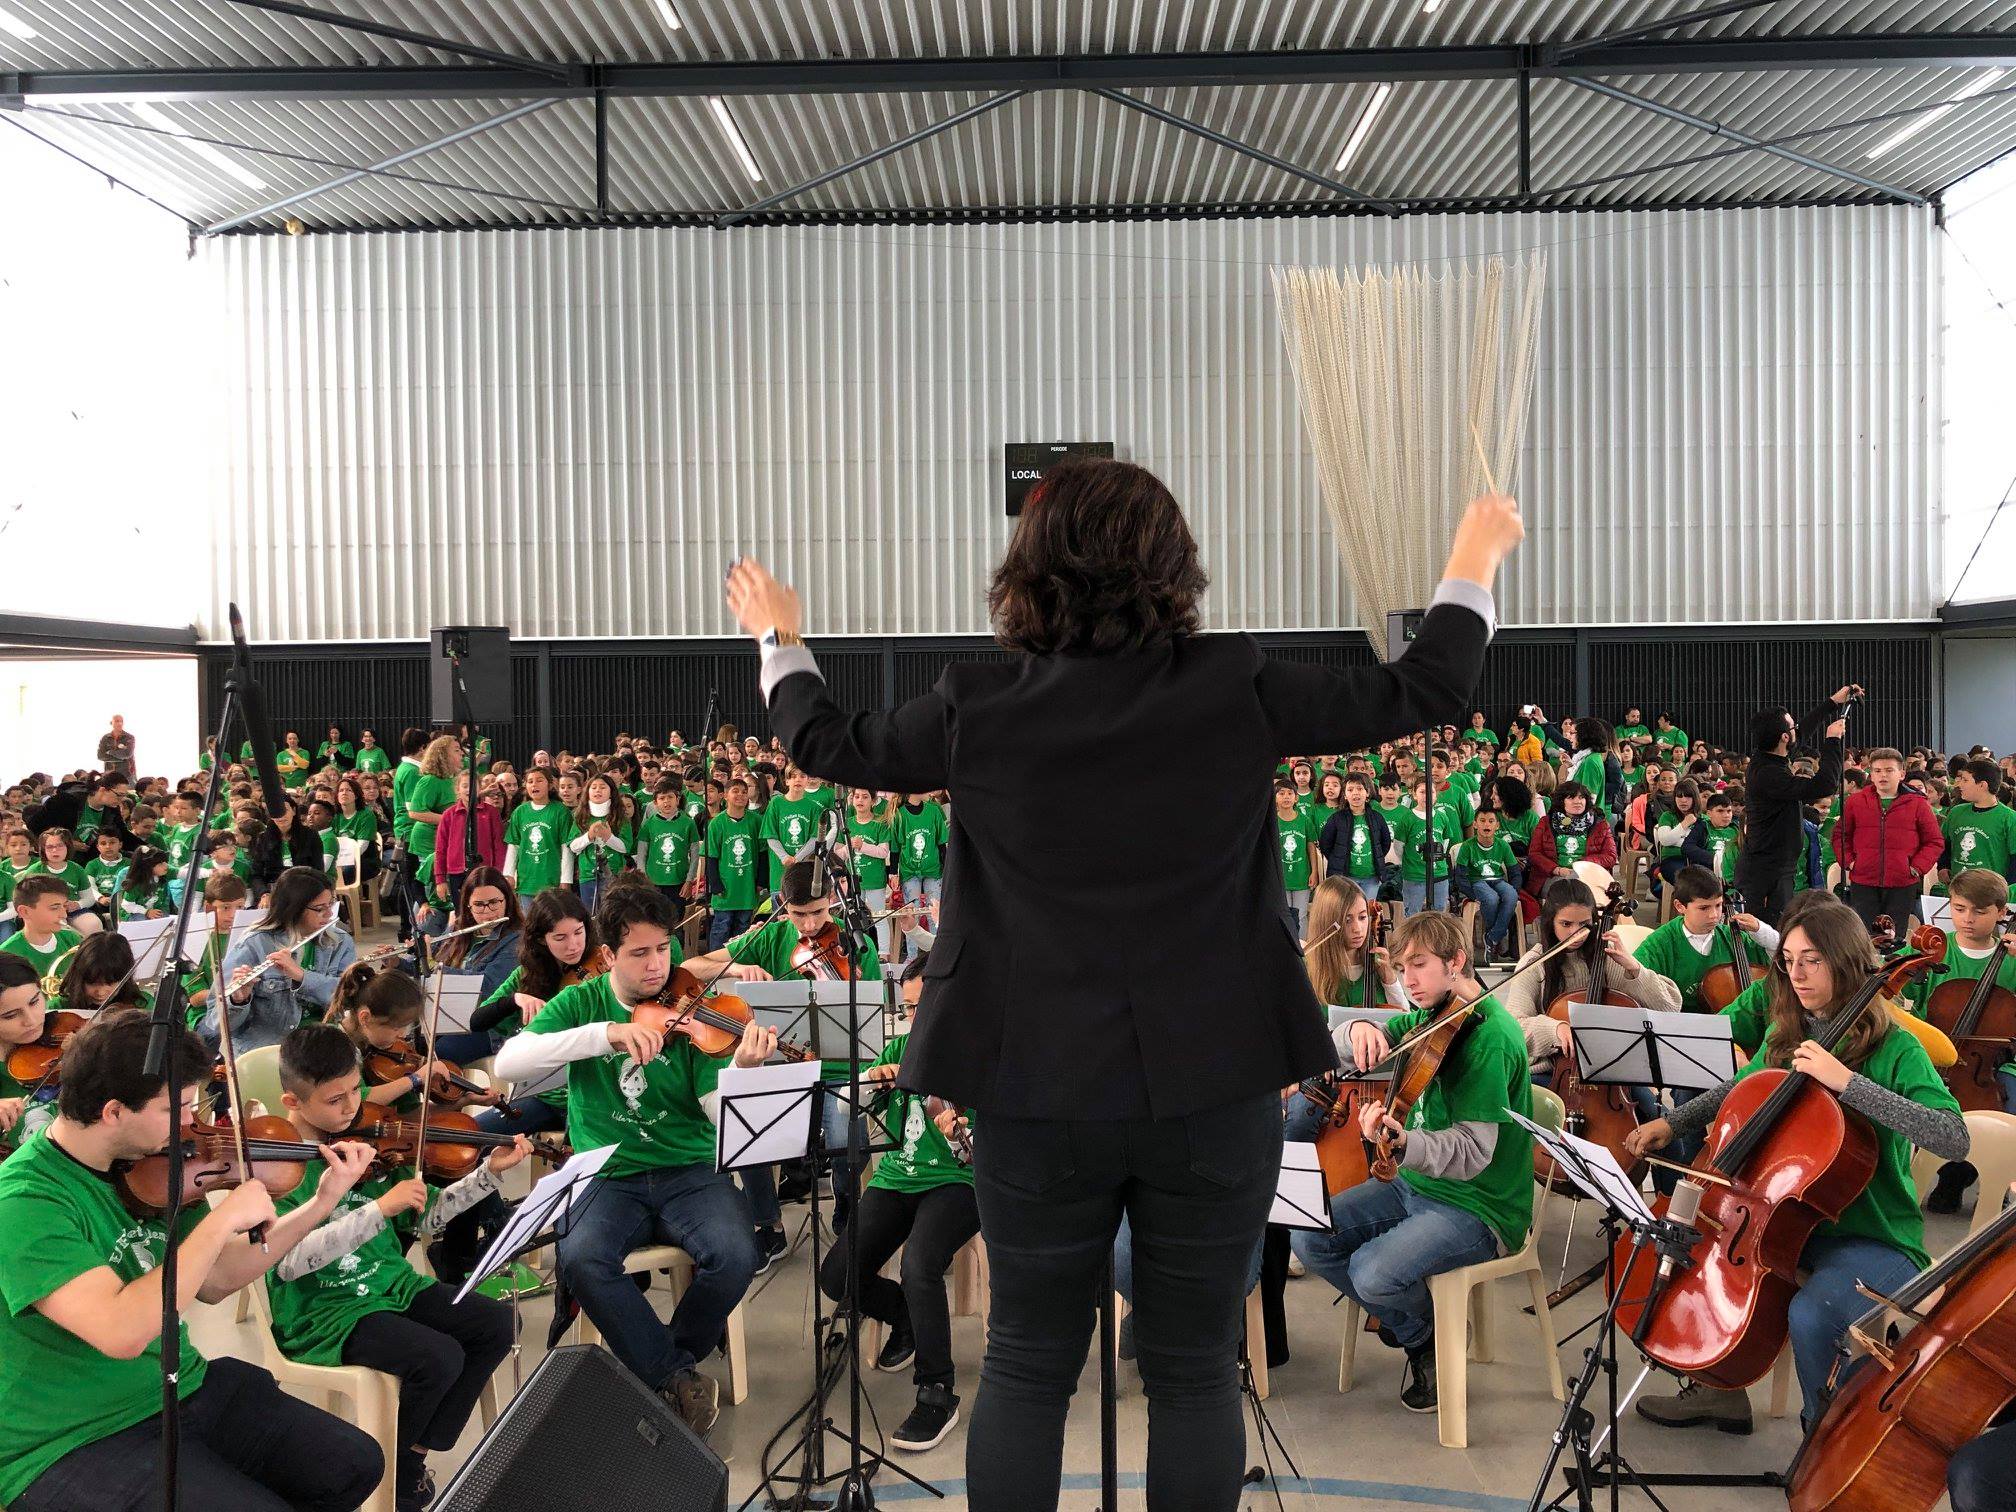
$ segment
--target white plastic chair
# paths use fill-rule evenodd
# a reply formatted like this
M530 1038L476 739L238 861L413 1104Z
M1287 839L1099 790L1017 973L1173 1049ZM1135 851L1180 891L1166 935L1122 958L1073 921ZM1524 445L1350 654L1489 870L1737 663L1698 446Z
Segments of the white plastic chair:
M1533 1222L1524 1245L1518 1252L1431 1277L1428 1284L1434 1312L1438 1395L1438 1439L1444 1448L1467 1448L1467 1369L1470 1359L1489 1364L1494 1359L1495 1281L1508 1276L1525 1276L1542 1345L1547 1378L1555 1401L1566 1401L1565 1386L1538 1248L1545 1212L1545 1188L1536 1189ZM1343 1331L1338 1380L1340 1393L1352 1389L1356 1349L1363 1322L1363 1311L1348 1297L1342 1301ZM1566 1114L1560 1099L1546 1088L1532 1088L1533 1121L1558 1131Z
M1613 930L1627 952L1635 952L1636 948L1653 932L1651 928L1635 922L1621 921L1613 926Z
M1968 1161L1976 1167L1978 1178L1968 1237L1974 1236L1998 1217L2012 1181L2016 1181L2016 1115L1998 1111L1972 1110L1964 1114L1970 1138ZM1919 1149L1913 1155L1912 1176L1921 1204L1944 1161L1939 1157Z
M651 1245L634 1250L625 1255L623 1274L667 1272L675 1304L691 1281L694 1270L693 1258L681 1248L667 1245ZM741 1404L749 1396L749 1370L744 1307L739 1303L727 1320L728 1402ZM569 1331L568 1343L598 1343L603 1338L583 1307Z

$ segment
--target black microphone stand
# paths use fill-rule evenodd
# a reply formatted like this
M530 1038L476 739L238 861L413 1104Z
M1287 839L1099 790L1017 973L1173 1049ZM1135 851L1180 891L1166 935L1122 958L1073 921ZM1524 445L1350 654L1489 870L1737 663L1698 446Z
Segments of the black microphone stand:
M186 955L188 930L202 892L196 882L203 852L193 845L184 866L182 899L152 1009L144 1075L163 1079L171 1115L171 1133L165 1150L167 1198L160 1220L163 1232L160 1362L162 1400L159 1455L163 1512L176 1512L179 1504L179 1447L180 1315L177 1303L183 1154L181 1057L170 1052L178 1030L186 1031L187 1017L182 976L195 968ZM222 758L232 725L238 722L248 743L256 737L243 717L244 698L251 683L249 660L240 646L225 675L225 694L215 728L219 759L212 761L197 827L198 838L207 834L218 804L226 762ZM223 983L212 980L213 999L223 991Z

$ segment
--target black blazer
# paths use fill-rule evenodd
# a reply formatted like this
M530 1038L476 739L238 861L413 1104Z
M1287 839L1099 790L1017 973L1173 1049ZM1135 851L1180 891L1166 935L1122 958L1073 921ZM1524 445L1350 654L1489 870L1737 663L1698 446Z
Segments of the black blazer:
M1079 1119L1176 1116L1286 1085L1337 1065L1335 1050L1304 970L1285 896L1273 826L1272 773L1282 756L1352 750L1465 716L1481 672L1488 627L1472 609L1445 604L1431 610L1405 657L1387 666L1346 672L1269 658L1247 634L1198 635L1118 656L1045 655L947 667L935 688L892 712L844 713L815 673L787 674L770 693L773 724L797 764L835 782L903 791L950 790L943 912L898 1084L989 1113Z

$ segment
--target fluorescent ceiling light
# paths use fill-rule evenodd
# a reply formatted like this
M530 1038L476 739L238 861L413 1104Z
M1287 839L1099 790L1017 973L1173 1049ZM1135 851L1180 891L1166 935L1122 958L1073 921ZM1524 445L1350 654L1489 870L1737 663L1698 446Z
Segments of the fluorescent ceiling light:
M1938 108L1926 111L1907 121L1867 152L1867 158L1874 159L1887 154L1926 129L1956 108L1957 102L1974 97L1993 87L2009 70L1995 67L1986 71L1952 96L1952 102Z
M747 144L725 102L719 97L708 97L708 105L750 179L759 183L763 181L763 176Z
M1347 168L1369 135L1377 117L1393 93L1394 85L1389 82L1382 82L1375 87L1336 163L1333 171L1342 172Z
M191 139L188 131L161 113L155 105L143 101L129 104L127 108L144 123L182 139L189 150L246 187L255 190L265 190L269 185L255 173L208 143Z
M682 29L683 23L671 0L655 0L656 8L668 29L676 31Z
M21 41L34 41L40 36L36 29L25 20L3 9L0 9L0 32L4 32Z

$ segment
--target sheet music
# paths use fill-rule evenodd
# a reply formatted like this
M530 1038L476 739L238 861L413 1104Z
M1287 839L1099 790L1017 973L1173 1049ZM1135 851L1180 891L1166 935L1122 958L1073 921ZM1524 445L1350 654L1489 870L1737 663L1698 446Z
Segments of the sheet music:
M248 907L240 908L235 916L229 937L227 950L235 950L248 936L264 927L268 910L263 907Z
M777 1029L780 1037L814 1049L824 1060L843 1061L847 1058L849 982L797 980L727 983L724 987L749 1004L757 1023ZM885 983L864 981L857 986L860 1028L856 1058L867 1064L877 1058L886 1042L884 1017Z
M1653 1216L1642 1195L1605 1147L1566 1133L1553 1131L1509 1109L1508 1116L1532 1135L1538 1145L1554 1155L1559 1169L1587 1195L1634 1220L1649 1223Z
M177 919L173 914L163 918L122 920L117 931L127 939L134 952L136 979L144 982L159 973L165 965ZM185 960L197 962L214 934L215 919L208 911L199 911L192 915L184 944Z
M1721 1015L1657 1011L1634 1005L1630 1007L1570 1002L1569 1025L1572 1046L1582 1080L1593 1084L1655 1086L1691 1091L1713 1088L1736 1075L1737 1063L1731 1022Z
M422 983L426 1006L423 1011L429 1021L434 1015L433 1003L436 978L442 979L439 1015L440 1033L460 1033L469 1031L469 1019L480 1004L482 993L482 979L480 975L441 970L429 975Z
M576 1153L564 1165L536 1183L516 1209L454 1299L458 1304L482 1282L502 1272L544 1229L564 1220L587 1191L587 1184L608 1162L618 1146L612 1144Z
M717 1170L731 1170L803 1157L807 1154L822 1062L810 1061L802 1063L748 1068L725 1066L719 1073L720 1118L717 1129Z

